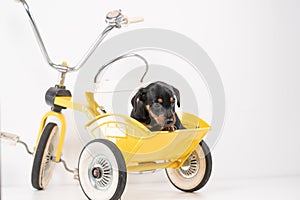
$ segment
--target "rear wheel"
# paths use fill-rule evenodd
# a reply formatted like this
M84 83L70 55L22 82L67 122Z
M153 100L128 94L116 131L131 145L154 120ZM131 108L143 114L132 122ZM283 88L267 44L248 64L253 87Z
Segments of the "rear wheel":
M80 156L78 165L79 175L79 179L80 185L85 195L90 199L96 200L109 199L116 200L120 198L124 190L126 185L127 177L126 165L122 154L118 148L115 144L108 140L102 139L95 139L87 144L82 151Z
M37 189L40 190L44 189L48 184L52 176L53 170L56 162L52 161L52 160L56 153L58 141L58 126L54 123L48 123L45 127L42 133L38 143L34 156L34 160L32 170L31 178L32 186Z
M212 160L209 148L205 142L201 141L200 143L192 153L181 167L177 169L169 168L166 169L166 173L170 181L176 188L185 192L193 192L198 190L202 188L208 181L210 177L212 168Z

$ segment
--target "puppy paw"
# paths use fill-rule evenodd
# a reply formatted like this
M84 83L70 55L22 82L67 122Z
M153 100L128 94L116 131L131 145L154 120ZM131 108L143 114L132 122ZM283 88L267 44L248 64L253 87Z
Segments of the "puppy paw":
M177 130L177 127L175 125L171 125L173 126L163 128L162 131L167 131L172 132Z

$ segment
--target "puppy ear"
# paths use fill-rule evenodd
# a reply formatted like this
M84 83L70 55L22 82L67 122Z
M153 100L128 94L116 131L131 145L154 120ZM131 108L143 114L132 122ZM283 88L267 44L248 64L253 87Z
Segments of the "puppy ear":
M145 88L140 88L133 98L131 99L131 103L134 109L135 108L136 108L138 104L139 101L145 101Z
M174 87L173 88L177 101L177 106L180 107L180 93L178 89Z
M145 89L143 88L141 88L135 95L131 100L131 103L133 107L132 111L130 116L135 119L141 122L146 122L149 116L148 115L147 111L145 109L145 104L144 106L145 98Z

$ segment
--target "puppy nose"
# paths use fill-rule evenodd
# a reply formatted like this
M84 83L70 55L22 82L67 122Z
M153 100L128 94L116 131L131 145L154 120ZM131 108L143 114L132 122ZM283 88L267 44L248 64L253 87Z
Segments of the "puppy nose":
M167 119L166 122L167 125L172 125L174 120L172 119Z

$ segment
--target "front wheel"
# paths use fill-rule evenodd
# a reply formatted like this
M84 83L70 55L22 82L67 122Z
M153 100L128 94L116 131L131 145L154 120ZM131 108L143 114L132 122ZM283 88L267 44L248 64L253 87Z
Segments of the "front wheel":
M52 159L55 155L57 149L58 139L58 126L54 123L48 123L45 127L43 131L39 140L38 145L35 152L31 178L32 186L37 189L40 190L44 189L48 184L52 176L53 171L55 163Z
M166 173L170 181L176 188L185 192L193 192L198 190L202 188L208 181L210 177L212 169L212 160L209 148L205 142L201 141L200 143L192 153L181 167L177 169L169 168L166 169Z
M83 149L80 155L78 164L79 178L80 185L84 193L88 199L98 200L107 199L116 200L120 198L125 188L127 177L126 165L122 154L116 145L112 142L108 140L102 139L95 139L88 143Z

